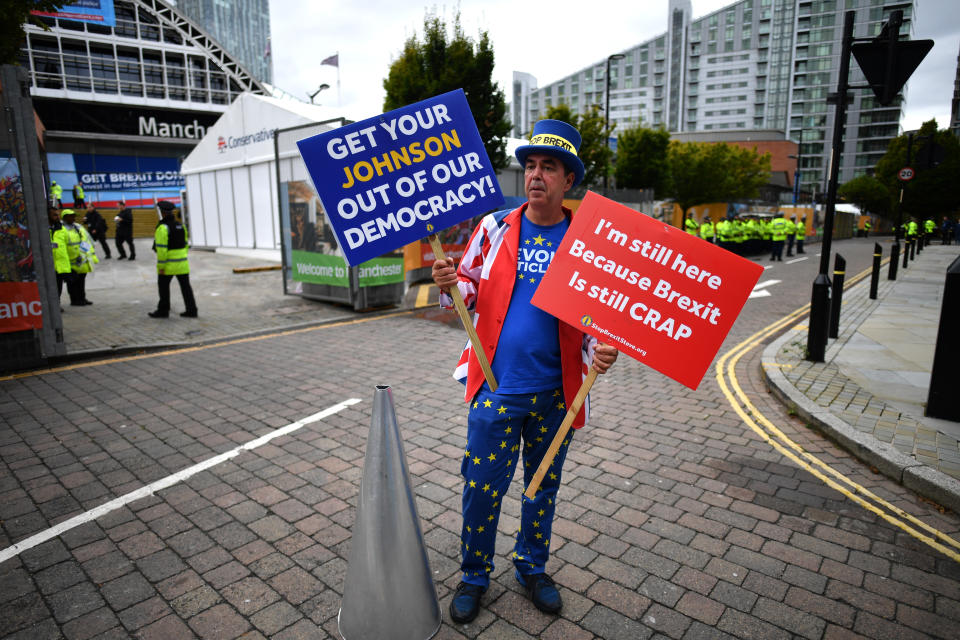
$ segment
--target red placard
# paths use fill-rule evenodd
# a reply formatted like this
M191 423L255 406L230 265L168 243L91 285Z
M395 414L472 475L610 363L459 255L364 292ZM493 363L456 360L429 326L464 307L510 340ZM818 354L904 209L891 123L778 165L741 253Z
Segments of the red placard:
M0 333L38 329L42 328L42 312L38 286L36 282L0 282Z
M571 326L581 326L585 332L695 390L763 271L762 266L594 193L588 191L531 302Z

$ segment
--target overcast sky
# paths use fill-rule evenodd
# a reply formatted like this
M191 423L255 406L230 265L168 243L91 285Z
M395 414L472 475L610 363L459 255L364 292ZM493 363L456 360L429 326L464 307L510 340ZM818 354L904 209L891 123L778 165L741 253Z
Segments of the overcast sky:
M496 60L494 78L508 99L514 70L534 74L540 87L667 31L667 0L623 0L531 2L520 0L469 0L460 4L417 3L406 0L270 0L274 85L305 100L322 82L331 86L316 97L315 103L338 108L342 115L357 121L383 112L383 78L410 36L422 37L424 17L428 9L451 23L459 5L464 32L475 40L481 29L489 33ZM960 43L960 0L916 0L915 39L933 39L937 42L908 84L907 107L902 125L905 130L918 128L922 122L934 117L942 129L948 125ZM734 0L692 0L694 19L731 4ZM340 69L319 64L321 60L338 53Z

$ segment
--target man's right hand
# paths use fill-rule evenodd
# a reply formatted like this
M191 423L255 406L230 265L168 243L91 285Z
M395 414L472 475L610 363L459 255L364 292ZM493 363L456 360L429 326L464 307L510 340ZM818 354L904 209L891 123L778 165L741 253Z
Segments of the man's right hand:
M432 270L432 278L441 291L449 295L450 289L456 286L458 278L454 261L451 257L444 260L437 260L433 263Z

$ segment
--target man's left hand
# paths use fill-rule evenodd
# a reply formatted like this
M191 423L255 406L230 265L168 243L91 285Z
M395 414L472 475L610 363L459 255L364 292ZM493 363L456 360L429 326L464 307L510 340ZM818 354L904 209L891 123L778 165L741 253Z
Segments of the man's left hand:
M598 344L595 349L593 357L592 368L600 374L606 373L610 366L616 361L618 354L617 349L611 345L603 344Z

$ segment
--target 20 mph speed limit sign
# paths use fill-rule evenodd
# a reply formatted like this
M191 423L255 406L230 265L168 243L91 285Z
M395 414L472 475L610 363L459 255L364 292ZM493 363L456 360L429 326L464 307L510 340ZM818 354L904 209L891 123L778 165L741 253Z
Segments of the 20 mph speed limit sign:
M898 173L898 179L905 182L911 180L916 175L913 169L909 167L903 167Z

